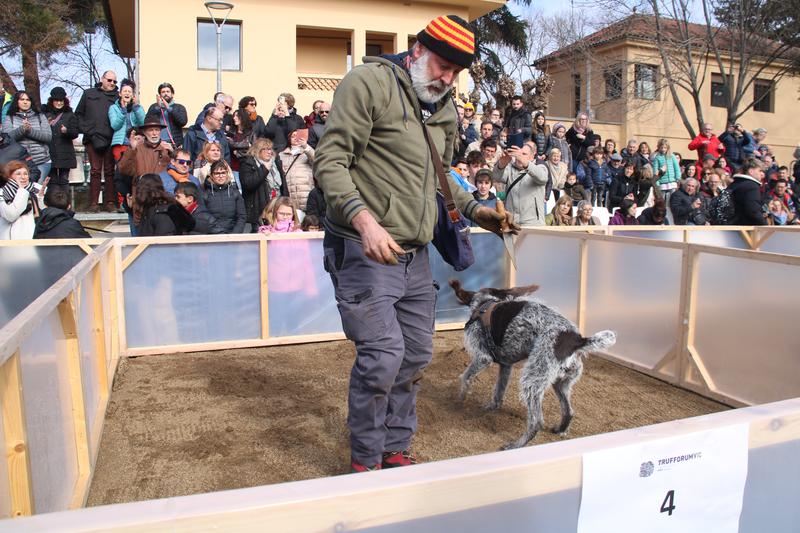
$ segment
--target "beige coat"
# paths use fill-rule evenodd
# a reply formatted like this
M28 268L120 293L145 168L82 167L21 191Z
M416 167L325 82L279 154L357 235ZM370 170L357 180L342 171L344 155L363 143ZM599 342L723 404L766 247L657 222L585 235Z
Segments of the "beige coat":
M314 149L307 145L298 156L292 153L292 147L288 147L280 153L280 157L290 198L298 209L305 211L309 194L314 187L314 182L312 165L314 160Z

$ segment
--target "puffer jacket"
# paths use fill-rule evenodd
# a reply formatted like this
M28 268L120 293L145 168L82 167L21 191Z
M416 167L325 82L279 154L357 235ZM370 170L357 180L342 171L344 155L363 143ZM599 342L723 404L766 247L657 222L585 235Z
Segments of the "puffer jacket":
M61 110L48 110L45 115L49 121L59 117L57 121L51 125L52 136L49 148L53 168L70 169L77 167L76 156L73 144L73 140L79 135L78 121L71 109L65 108ZM66 127L66 132L61 133L61 126Z
M657 179L656 183L662 190L675 188L675 186L669 184L677 183L681 178L681 169L676 157L671 153L667 155L657 152L653 158L652 166L655 174L661 176ZM661 175L661 170L665 165L666 171Z
M325 133L315 150L314 174L325 195L327 206L325 223L326 231L358 242L360 236L351 225L352 218L365 208L374 214L381 225L400 245L424 245L431 241L438 211L436 196L438 183L422 128L422 110L408 73L402 65L405 54L388 57L366 57L364 64L352 69L338 85ZM433 106L427 106L431 114L425 122L431 140L445 163L451 161L457 129L457 111L449 97L445 97ZM472 196L457 185L451 176L447 176L456 205L464 216L471 219L479 205ZM402 147L404 157L387 157Z
M283 170L280 160L274 160L274 167L277 171L277 176L269 176L267 169L250 155L241 160L240 171L240 179L246 212L246 219L254 228L258 226L262 213L265 207L274 196L289 196L283 174Z
M622 201L624 197L632 193L635 195L637 191L637 184L633 179L628 177L622 172L617 177L617 179L613 180L610 186L609 193L609 209L621 206Z
M220 226L224 229L224 233L232 234L235 233L244 233L246 220L246 214L243 197L234 183L230 180L226 184L220 185L214 184L209 178L205 183L205 192L204 199L206 208L217 220Z
M224 229L213 215L202 205L197 205L191 214L195 223L193 230L188 233L191 235L222 234L225 233Z
M732 194L735 210L735 217L731 222L732 225L766 225L767 222L763 215L761 208L760 184L758 180L748 175L742 174L736 174L732 183L728 186L727 190Z
M52 139L52 132L49 124L44 114L39 114L30 110L26 112L19 112L13 115L8 115L3 122L2 128L2 132L7 134L26 149L36 165L40 165L46 163L51 160L49 146ZM22 126L24 118L27 118L31 126L31 130L27 132L23 131Z
M515 214L515 223L524 226L545 225L545 190L548 179L548 174L545 166L531 162L526 169L518 169L512 164L508 164L503 170L496 166L493 172L493 180L504 183L507 188L521 176L524 176L511 190L506 200L507 210Z
M32 181L39 181L40 175L38 168L33 162L27 151L23 146L12 139L6 133L0 133L0 169L9 162L15 160L25 162L28 167L30 179Z
M7 203L0 195L0 240L32 239L35 229L35 214L33 209L28 209L31 198L37 202L37 208L41 208L41 202L37 194L31 195L27 189L18 189L11 203Z
M90 238L91 236L82 226L78 220L74 219L74 213L57 208L52 207L48 207L42 210L41 215L36 224L33 239L79 238Z
M702 200L702 199L699 193L693 196L691 196L681 188L673 193L670 198L670 209L672 213L673 219L675 225L686 225L689 220L690 214L696 209L691 205L698 199Z
M128 145L127 136L130 129L139 127L144 124L145 114L143 107L138 104L134 105L130 110L121 106L119 99L108 110L109 122L113 131L111 146L124 145Z
M188 233L195 228L195 223L194 219L184 208L177 204L159 204L146 209L142 215L138 226L139 232L139 236L158 236L181 235Z
M289 134L296 129L300 129L305 128L305 121L301 116L297 115L295 110L292 110L288 116L281 118L273 114L267 122L263 131L263 136L272 140L275 152L278 153L287 147Z
M726 131L719 136L719 140L725 148L724 152L727 161L737 166L741 165L746 156L746 148L755 143L750 133L745 131L740 135ZM749 153L752 154L752 149Z
M316 148L317 144L324 134L326 125L321 120L317 115L315 121L309 129L308 143L312 148Z
M307 145L304 150L298 154L293 154L290 146L280 153L280 158L284 173L284 180L289 196L299 210L305 211L309 193L314 187L314 181L312 164L314 160L314 149Z

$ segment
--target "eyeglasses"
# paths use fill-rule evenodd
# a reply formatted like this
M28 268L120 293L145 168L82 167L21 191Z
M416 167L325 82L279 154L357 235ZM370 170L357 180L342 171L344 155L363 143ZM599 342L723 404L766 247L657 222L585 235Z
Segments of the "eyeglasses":
M328 114L331 112L326 110L321 110L320 112L319 110L319 114Z
M255 106L253 107L257 106L257 103L255 101L251 101L246 104L248 106Z
M212 173L214 174L212 175L219 176L226 176L228 175L227 171L217 171Z
M191 163L191 161L190 160L182 159L175 159L176 163L183 165L187 165Z
M117 81L116 79L102 78L106 81L110 83L115 84L117 83Z

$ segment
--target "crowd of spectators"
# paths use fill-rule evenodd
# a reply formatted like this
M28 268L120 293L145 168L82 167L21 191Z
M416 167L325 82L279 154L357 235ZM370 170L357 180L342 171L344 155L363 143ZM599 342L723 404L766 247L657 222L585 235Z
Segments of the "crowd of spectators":
M618 151L616 140L603 138L593 131L589 115L581 112L569 127L560 122L549 127L544 113L525 110L520 97L514 97L506 115L496 109L479 121L471 103L459 105L459 145L455 153L452 172L465 189L481 202L503 200L521 225L600 225L600 219L592 214L595 208L607 210L610 225L668 225L728 225L776 225L799 224L800 178L800 146L795 150L793 162L780 166L765 141L767 133L763 127L748 131L740 123L731 123L718 138L711 123L704 124L700 134L685 146L691 156L684 159L666 138L657 139L654 150L647 141L631 139ZM492 188L479 188L480 169L487 169L492 175Z
M162 235L316 231L324 228L326 201L313 176L314 150L324 133L331 104L318 100L306 117L298 112L293 94L281 93L266 118L259 114L256 97L244 96L236 102L231 95L216 92L190 125L186 108L176 101L174 86L163 82L157 89L157 100L146 109L139 103L135 84L107 70L96 86L85 91L74 111L63 88L55 87L41 110L26 90L6 96L0 136L0 165L4 166L0 183L0 239L87 237L71 211L68 176L77 163L73 142L80 134L90 166L89 211L128 212L131 235L154 236ZM480 120L473 104L455 101L459 122L451 175L483 205L494 207L501 198L521 225L601 225L594 209L606 209L610 225L711 225L798 224L800 164L779 165L765 141L767 131L760 127L749 132L736 122L717 138L711 124L704 124L701 133L686 146L694 158L684 159L664 137L653 144L631 138L620 150L615 139L603 139L593 131L589 115L581 112L572 124L548 124L544 112L527 110L521 97L515 95L507 109L489 109Z

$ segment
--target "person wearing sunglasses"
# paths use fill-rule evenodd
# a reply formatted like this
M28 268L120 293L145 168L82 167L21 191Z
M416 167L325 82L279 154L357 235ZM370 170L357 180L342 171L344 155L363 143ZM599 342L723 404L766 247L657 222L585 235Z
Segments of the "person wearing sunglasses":
M117 74L110 70L103 73L99 82L95 87L85 90L75 110L83 140L90 163L90 199L89 212L99 212L100 185L104 183L103 196L107 210L116 210L116 196L114 182L111 178L114 174L114 160L111 148L113 134L108 111L112 107L119 97L117 89ZM103 182L103 174L106 178Z
M170 160L169 164L165 170L159 173L165 190L168 194L174 194L178 184L190 182L195 184L198 188L202 188L199 180L191 173L192 165L191 154L187 151L182 149L178 149Z
M309 133L308 143L312 148L316 148L318 142L324 133L328 117L329 116L331 107L329 103L323 101L319 105L318 111L315 114L315 119L314 123L311 127Z

